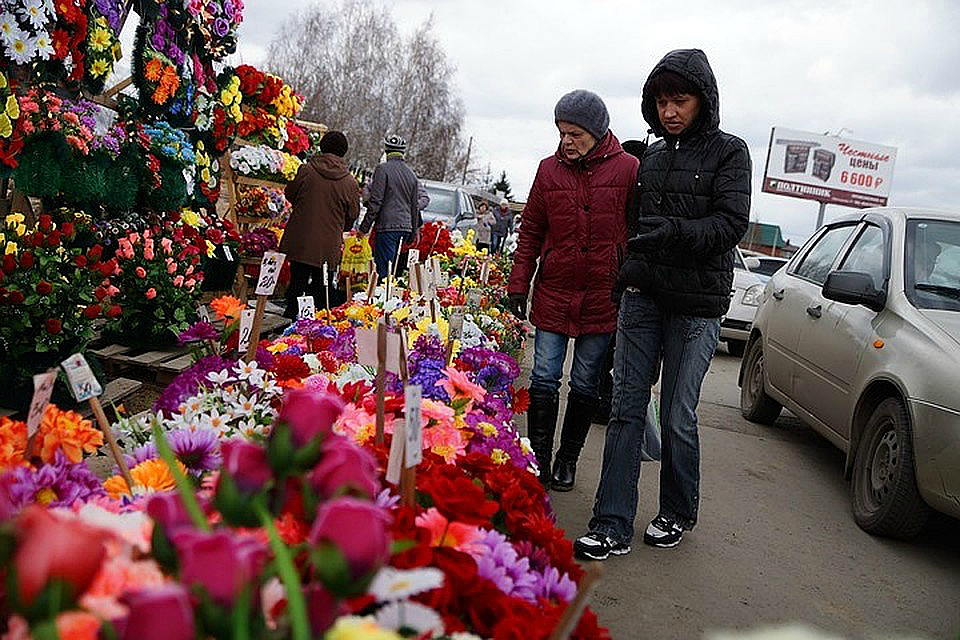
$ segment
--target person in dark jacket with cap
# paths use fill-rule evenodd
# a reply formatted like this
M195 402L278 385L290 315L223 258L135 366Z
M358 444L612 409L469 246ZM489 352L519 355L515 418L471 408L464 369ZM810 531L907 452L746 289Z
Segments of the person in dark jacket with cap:
M508 288L510 308L518 318L525 319L531 278L534 282L530 320L536 328L534 361L530 387L531 402L527 420L528 435L538 463L541 483L566 492L574 486L576 465L589 428L597 397L598 377L606 349L616 325L616 309L611 297L627 238L626 203L636 180L638 160L624 151L609 127L609 115L601 98L592 92L577 89L561 97L555 108L555 121L561 139L555 154L541 161L524 210ZM574 338L574 356L559 447L551 475L551 464L559 403L559 390L569 339Z
M660 140L650 146L643 156L638 187L641 211L628 244L628 256L620 272L616 295L621 295L615 352L613 405L606 435L601 473L588 532L574 543L577 556L598 560L630 552L634 529L646 408L659 363L662 357L660 405L661 455L658 514L644 531L644 543L657 547L674 547L696 523L698 518L700 452L696 412L701 386L718 341L720 320L729 307L734 249L748 227L751 189L751 163L746 142L719 129L719 95L716 80L705 54L696 49L670 51L655 67L643 87L641 113Z
M290 282L286 291L286 317L294 318L297 312L297 298L305 294L311 294L317 307L325 305L325 286L323 280L323 269L326 264L331 307L346 302L346 293L339 288L335 280L341 260L343 244L343 232L351 229L359 214L360 192L357 181L349 172L344 159L348 149L347 139L341 131L327 131L319 143L320 153L301 165L295 178L285 189L285 195L292 205L292 212L286 226L279 249L290 260Z

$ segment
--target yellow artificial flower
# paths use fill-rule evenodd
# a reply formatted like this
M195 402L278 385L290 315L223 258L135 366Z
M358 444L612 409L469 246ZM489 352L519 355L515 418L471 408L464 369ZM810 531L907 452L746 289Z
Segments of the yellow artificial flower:
M106 60L102 58L97 58L90 66L90 71L91 75L95 77L99 77L105 75L110 69L110 67Z
M506 452L498 448L494 448L491 452L491 459L494 464L501 465L506 464L510 459L510 455Z
M209 167L204 167L200 173L201 180L205 183L209 183L211 177L211 173Z
M7 242L5 249L5 255L16 254L18 250L18 245L11 241L12 242Z
M89 46L95 51L104 51L111 43L111 34L107 29L101 28L95 28L89 35Z
M0 89L4 89L8 86L7 79L4 73L0 71Z
M113 57L114 61L120 60L122 56L122 49L121 44L119 40L117 40L112 48L111 52Z
M186 209L181 212L181 220L185 223L193 227L199 227L201 220L199 215L191 210Z
M14 95L10 95L7 99L5 106L5 114L12 120L19 119L20 113L19 105Z
M372 616L363 617L345 616L338 619L324 636L325 640L401 640L401 636L393 631L380 627Z
M486 421L482 421L476 425L483 435L487 437L494 437L498 434L498 430L495 425L491 423Z
M7 215L5 219L5 223L8 227L17 225L25 222L25 216L21 213L16 213L16 212Z
M12 135L13 129L12 124L9 117L4 113L0 113L0 137L4 138L8 138Z
M108 24L106 18L102 16L101 16L97 18L96 18L94 22L98 26L102 28L107 28Z

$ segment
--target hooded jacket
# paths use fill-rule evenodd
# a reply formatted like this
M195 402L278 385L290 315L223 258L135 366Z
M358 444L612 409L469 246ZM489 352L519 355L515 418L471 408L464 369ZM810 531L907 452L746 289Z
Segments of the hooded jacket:
M280 244L280 251L286 254L289 260L321 268L326 261L330 274L335 273L340 263L343 242L342 237L343 232L350 229L359 215L360 190L357 181L349 172L343 159L337 155L326 153L315 156L301 165L294 180L285 187L285 194L293 208Z
M359 228L361 232L366 233L373 227L378 232L400 231L405 232L416 232L422 224L421 210L429 204L429 198L414 172L404 160L401 154L391 153L375 170L371 180L367 202L367 210Z
M574 337L585 334L608 333L615 330L617 310L609 297L616 280L627 237L626 204L636 180L638 160L624 151L615 136L609 131L585 158L575 162L565 159L559 147L555 154L541 161L522 215L518 242L507 293L528 295L531 279L536 269L530 319L535 326L541 329Z
M696 49L670 51L653 69L643 89L641 112L655 134L661 138L647 149L642 160L638 185L641 216L667 217L675 232L658 251L629 254L621 270L618 284L622 287L631 286L652 297L660 308L670 312L701 317L721 317L728 310L733 279L733 251L748 227L751 192L751 163L747 145L743 140L719 129L719 94L715 77L704 53ZM651 78L666 70L679 74L699 87L701 104L698 118L678 136L671 136L660 122L656 101L649 88Z

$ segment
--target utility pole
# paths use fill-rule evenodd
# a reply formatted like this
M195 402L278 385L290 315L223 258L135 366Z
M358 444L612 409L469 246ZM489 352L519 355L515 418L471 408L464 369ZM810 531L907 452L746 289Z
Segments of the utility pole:
M464 164L461 182L461 184L465 184L465 181L471 153L473 136L470 136L468 143L468 147Z

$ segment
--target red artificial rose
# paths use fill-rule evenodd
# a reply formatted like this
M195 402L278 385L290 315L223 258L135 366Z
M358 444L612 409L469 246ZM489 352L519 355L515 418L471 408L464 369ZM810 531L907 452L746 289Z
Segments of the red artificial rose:
M18 595L22 603L30 605L48 582L54 579L62 580L72 587L74 596L79 596L86 590L98 572L106 553L102 540L102 533L74 520L67 521L56 516L39 506L32 505L25 508L17 519L16 526L20 543L12 561L16 570Z
M48 318L45 324L46 329L48 333L53 334L59 334L62 330L62 324L59 318Z
M116 258L112 258L105 262L104 262L99 265L99 270L102 276L106 277L115 273L118 267L118 263Z
M22 292L18 291L10 291L8 295L8 299L11 304L20 304L24 302L25 298Z
M176 583L136 590L127 590L121 598L129 612L125 620L120 623L120 640L192 640L196 635L192 605L189 593L185 587Z
M39 229L45 233L47 233L51 230L52 226L52 217L48 214L43 214L39 217L38 224Z
M302 447L311 441L317 435L325 436L331 433L333 424L339 416L343 408L343 403L337 395L323 393L319 393L306 389L296 389L286 395L278 417L278 422L284 422L290 427L294 446Z
M33 253L29 252L24 252L20 257L20 266L25 269L30 269L34 264L35 259Z
M61 242L61 232L58 230L53 230L47 237L45 242L45 246L51 248L59 246Z
M94 296L97 301L102 301L108 294L107 290L103 287L97 287L94 292Z
M439 467L429 474L425 474L420 488L431 496L437 509L450 520L455 520L468 524L487 525L490 519L500 508L498 503L487 498L483 489L479 487L470 479L464 476L462 471L451 465L449 468Z
M99 261L101 257L102 253L102 248L99 244L95 245L88 251L87 256L88 261L94 263Z
M352 579L358 579L368 575L389 559L390 538L388 531L389 518L385 511L369 501L347 497L343 497L325 502L319 507L308 538L311 543L330 542L343 554L349 568Z
M101 314L102 308L99 304L92 304L86 306L83 312L83 314L86 318L91 320L97 318Z
M108 308L106 314L108 318L115 318L122 314L122 309L120 305L115 304Z
M241 537L222 530L210 533L184 527L177 530L172 536L178 555L180 567L180 581L186 586L201 585L215 602L224 606L230 606L240 591L256 581L268 557L267 549L262 542L252 537Z
M243 440L230 440L222 443L221 448L223 460L223 469L233 480L240 492L252 494L258 492L271 480L272 474L267 458L266 450L262 446Z
M17 265L15 257L11 254L5 254L2 259L2 269L4 273L9 274L13 273L16 269Z
M62 235L69 237L73 236L75 230L72 222L66 222L61 225L60 230Z
M333 435L324 440L321 460L309 474L308 479L313 489L321 499L327 499L348 491L373 499L379 490L377 467L376 461L369 452L354 444L346 437Z
M77 267L82 268L86 267L88 263L87 257L83 255L78 255L74 257L74 262Z
M52 286L48 281L40 280L36 285L36 292L40 295L47 295L52 292Z

